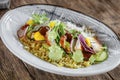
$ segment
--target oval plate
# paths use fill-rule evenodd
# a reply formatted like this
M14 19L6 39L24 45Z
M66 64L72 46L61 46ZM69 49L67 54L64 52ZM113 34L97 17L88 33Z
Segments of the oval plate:
M106 72L111 70L117 66L119 65L120 61L120 43L115 33L105 25L97 20L85 15L81 13L77 12L67 9L60 7L48 5L26 5L28 6L23 6L9 11L1 18L0 31L2 40L8 49L16 56L25 62L39 69L49 72L53 73L58 74L69 76L85 76L94 75ZM99 64L93 65L89 67L85 68L72 69L63 67L58 67L47 62L36 57L25 50L22 45L19 41L16 32L17 34L17 31L29 18L33 13L39 13L39 14L43 13L46 12L50 18L51 19L60 19L63 21L70 21L80 26L82 24L88 25L89 26L95 30L100 40L108 46L109 56L107 60Z

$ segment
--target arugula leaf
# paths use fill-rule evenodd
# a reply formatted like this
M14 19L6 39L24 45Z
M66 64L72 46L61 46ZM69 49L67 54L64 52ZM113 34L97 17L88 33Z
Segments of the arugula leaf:
M60 36L64 35L66 33L65 28L66 30L66 26L62 21L59 26L59 32Z
M53 31L56 33L57 37L55 39L56 42L59 46L60 37L66 33L65 31L66 25L62 22L58 21L58 22L52 30Z
M60 37L58 34L57 37L55 40L58 45L59 45Z
M31 31L34 27L31 25L30 25L27 30L27 32Z

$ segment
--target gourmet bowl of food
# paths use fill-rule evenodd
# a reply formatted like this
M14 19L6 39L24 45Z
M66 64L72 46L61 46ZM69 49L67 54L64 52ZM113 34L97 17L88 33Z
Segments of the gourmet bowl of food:
M39 69L49 72L57 74L65 75L70 76L86 76L98 74L106 72L111 70L117 66L120 62L120 51L119 46L120 48L120 43L118 38L115 33L104 24L99 21L81 13L68 9L63 8L61 7L49 5L29 5L25 6L19 7L9 11L2 17L0 27L1 25L0 30L1 38L4 43L9 50L16 56L25 62Z

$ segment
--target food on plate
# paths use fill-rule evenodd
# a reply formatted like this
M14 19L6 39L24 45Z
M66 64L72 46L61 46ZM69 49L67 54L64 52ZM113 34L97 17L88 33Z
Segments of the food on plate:
M94 31L85 25L81 27L78 26L73 23L69 22L64 22L58 19L52 20L45 14L33 14L31 18L21 27L20 28L17 32L18 37L24 48L31 53L39 58L51 63L55 65L60 66L71 68L78 68L85 67L96 64L102 62L107 59L108 55L107 47L106 45L101 43L97 37Z

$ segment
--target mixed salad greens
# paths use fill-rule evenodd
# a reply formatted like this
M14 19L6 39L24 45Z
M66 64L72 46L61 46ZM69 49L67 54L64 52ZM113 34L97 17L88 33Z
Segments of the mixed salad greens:
M53 60L54 61L58 61L67 55L69 55L69 56L74 62L79 63L87 62L86 65L86 66L89 65L104 61L105 60L107 59L108 55L107 46L100 43L97 38L95 34L87 27L78 27L74 24L70 22L63 22L59 20L50 20L47 16L46 14L33 14L31 18L25 23L25 25L20 28L17 32L18 38L21 39L21 38L28 39L31 41L40 42L42 43L42 41L46 42L48 46L44 45L48 50L48 55L49 59Z

